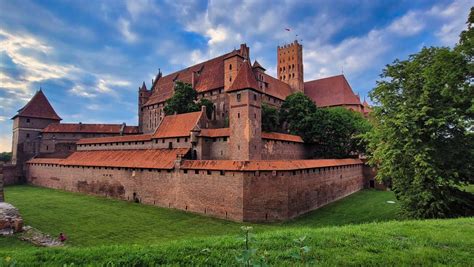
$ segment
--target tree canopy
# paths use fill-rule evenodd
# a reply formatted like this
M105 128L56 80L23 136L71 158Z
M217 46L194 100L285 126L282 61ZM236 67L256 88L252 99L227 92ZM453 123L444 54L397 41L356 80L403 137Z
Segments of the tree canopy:
M177 81L174 90L174 95L166 101L166 105L164 109L165 115L171 115L175 113L179 114L191 112L195 112L200 110L202 106L206 106L206 111L208 118L211 118L213 110L213 105L211 101L207 99L203 98L197 101L197 92L192 88L190 84L184 83L180 81Z
M373 113L375 128L368 136L372 164L378 167L378 179L390 181L406 215L417 218L451 217L474 214L474 200L473 195L462 190L461 186L473 183L474 143L473 121L474 117L474 88L472 82L472 59L473 43L472 24L473 14L472 9L467 31L463 32L460 43L456 48L437 47L423 48L419 53L412 55L406 60L396 60L384 69L380 80L369 95L376 104Z

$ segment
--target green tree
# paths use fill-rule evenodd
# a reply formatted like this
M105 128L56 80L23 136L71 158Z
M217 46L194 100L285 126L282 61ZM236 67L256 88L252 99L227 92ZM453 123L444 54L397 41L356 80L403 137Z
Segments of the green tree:
M306 141L311 141L311 137L307 135L310 131L311 126L310 123L312 115L317 110L316 106L311 99L302 93L298 92L290 95L286 98L281 107L279 113L280 125L289 130L293 134L299 135Z
M279 114L277 109L268 105L264 103L262 105L262 130L268 132L275 132L280 130L279 123Z
M474 214L474 196L459 188L473 182L474 144L473 110L474 88L470 79L472 75L468 53L459 51L472 51L472 30L469 25L467 37L455 49L443 48L423 48L419 53L412 55L406 60L397 60L383 70L382 79L369 95L376 104L373 114L375 128L369 135L370 162L378 168L378 178L391 182L394 191L406 215L417 218L451 217Z
M166 101L166 105L164 111L166 115L171 115L175 113L179 114L191 112L199 111L203 105L207 107L207 114L208 118L211 118L213 110L213 105L211 101L207 99L203 98L197 101L197 92L191 86L191 85L177 80L174 90L174 95Z
M4 162L8 162L10 161L12 156L12 152L0 152L0 161Z
M314 157L321 158L342 158L353 157L359 154L364 154L366 151L366 142L364 142L364 135L371 130L371 123L359 113L340 107L335 108L319 109L314 113L310 122L310 130L309 134L311 142L315 144Z

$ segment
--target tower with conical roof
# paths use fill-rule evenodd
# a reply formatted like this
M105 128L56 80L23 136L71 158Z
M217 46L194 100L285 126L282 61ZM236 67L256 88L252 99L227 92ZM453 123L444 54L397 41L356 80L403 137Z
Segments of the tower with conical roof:
M234 81L228 90L230 107L229 116L230 140L229 139L230 159L235 160L257 160L261 159L261 150L262 146L261 135L261 113L262 93L260 89L254 73L248 61L244 61Z
M41 134L42 130L52 123L59 123L61 119L49 102L42 90L40 89L24 107L20 109L16 115L12 118L13 122L12 151L12 164L23 165L24 162L39 153L39 149Z

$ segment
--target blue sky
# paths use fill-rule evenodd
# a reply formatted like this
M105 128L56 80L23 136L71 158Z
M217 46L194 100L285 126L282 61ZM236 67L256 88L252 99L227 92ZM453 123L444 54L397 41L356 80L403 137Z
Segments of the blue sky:
M363 97L373 88L383 67L397 58L404 59L424 46L453 46L465 24L471 3L467 0L443 1L386 0L382 1L309 1L208 1L96 0L92 1L70 0L47 1L0 0L0 151L9 151L11 147L11 118L41 86L64 122L93 122L137 124L137 88L144 80L148 86L160 67L165 74L229 51L245 42L249 45L252 60L256 59L274 76L276 71L276 46L292 41L297 33L304 46L305 80L340 74L342 69L355 91Z

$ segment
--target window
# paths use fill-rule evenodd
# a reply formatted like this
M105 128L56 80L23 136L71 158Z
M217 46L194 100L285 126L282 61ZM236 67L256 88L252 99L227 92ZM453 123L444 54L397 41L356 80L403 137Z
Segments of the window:
M180 138L177 138L177 143L179 143L180 142Z
M222 169L220 172L220 175L224 175L225 173Z
M183 170L184 174L187 174L188 171L187 170Z
M168 144L168 148L171 149L172 149L173 145L172 147L172 142L169 142Z
M26 137L29 138L30 136L29 132L28 134L27 132Z
M225 137L224 136L223 141L227 141L227 137Z
M46 146L46 150L49 150L49 146Z
M254 99L256 102L257 98L257 95L255 93L254 95Z
M240 113L238 113L238 118L240 118Z
M237 102L240 102L241 100L241 94L237 94Z
M162 143L165 143L165 139L162 139Z
M232 81L232 77L230 75L229 80L230 83Z
M199 174L199 170L195 170L195 174Z
M30 123L30 119L26 119L26 122L29 123Z
M207 175L211 175L213 173L209 170L207 170Z
M186 142L188 142L188 138L187 137L183 140Z
M229 70L232 70L232 64L229 65Z

